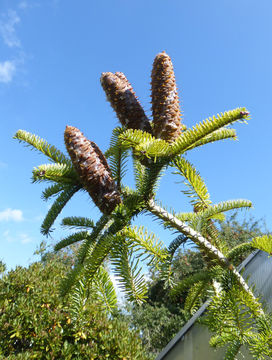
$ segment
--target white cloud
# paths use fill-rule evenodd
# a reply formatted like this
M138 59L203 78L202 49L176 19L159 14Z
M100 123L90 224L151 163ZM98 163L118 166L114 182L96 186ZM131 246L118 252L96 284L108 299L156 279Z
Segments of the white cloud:
M21 210L8 208L0 212L0 221L22 221L23 219L23 214Z
M27 1L23 0L24 1L20 1L18 5L18 9L23 10L35 8L39 7L42 5L39 2L35 1L36 2L31 1Z
M0 33L2 37L4 42L7 46L12 48L15 47L19 47L21 46L20 41L17 36L16 33L15 26L20 22L20 18L14 10L9 10L7 13L2 16L2 20L0 22Z
M14 240L12 236L11 237L10 232L11 231L7 230L5 232L4 230L3 236L6 241L10 243L14 242Z
M9 230L5 230L2 235L5 240L10 243L14 243L19 242L24 245L27 244L32 243L33 241L31 237L25 233L10 234L10 232Z
M10 61L3 61L5 62L0 62L0 82L4 83L8 83L12 81L14 75L16 70L16 66L15 66L14 62Z
M25 9L29 7L29 4L25 1L21 1L18 6L20 9Z
M23 244L27 244L32 242L32 240L27 234L23 233L22 233L19 235L21 239L21 243Z

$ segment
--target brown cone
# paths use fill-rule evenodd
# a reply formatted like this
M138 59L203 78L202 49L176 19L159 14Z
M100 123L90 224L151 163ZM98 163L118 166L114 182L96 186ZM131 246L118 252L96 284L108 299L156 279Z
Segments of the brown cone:
M171 142L173 141L181 134L183 127L181 123L181 115L179 105L179 101L173 67L170 57L164 52L157 54L154 61L151 78L152 94L152 107L154 127L153 132L155 137Z
M79 129L71 126L67 126L64 134L64 138L67 150L72 160L74 166L79 175L83 185L91 197L103 214L110 214L116 206L117 204L121 203L121 198L111 174L111 172L106 159L101 151L95 143L88 140Z
M108 100L115 111L122 125L128 128L135 129L139 129L147 132L152 133L152 130L148 119L146 115L135 94L131 85L123 73L117 72L114 74L110 72L102 73L100 81L103 88L106 94Z

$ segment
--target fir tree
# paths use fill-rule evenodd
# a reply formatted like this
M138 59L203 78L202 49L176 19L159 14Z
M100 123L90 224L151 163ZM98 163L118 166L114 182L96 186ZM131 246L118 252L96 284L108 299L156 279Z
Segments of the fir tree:
M78 129L68 128L65 133L66 146L71 159L40 138L21 130L16 133L15 138L38 150L47 156L52 163L33 169L33 182L45 181L51 184L42 194L45 199L57 196L42 225L42 233L48 234L56 218L72 196L79 190L87 191L103 214L95 224L88 218L69 218L63 220L63 224L81 230L56 244L56 250L80 242L76 263L62 283L61 293L64 297L69 292L80 294L80 286L86 289L98 278L103 279L105 258L110 261L114 271L120 278L120 285L128 300L140 303L146 299L147 286L139 265L141 259L147 259L149 265L159 268L166 287L174 297L186 286L190 288L186 301L186 307L190 313L199 305L199 299L208 292L212 297L207 325L216 333L211 345L218 346L229 345L226 358L233 360L241 345L247 345L252 354L258 358L272 353L270 322L260 303L232 262L237 255L256 247L271 253L271 236L256 237L251 241L232 249L218 235L216 222L223 219L226 211L253 206L250 201L239 199L213 204L204 181L196 169L187 159L188 151L222 139L236 139L236 131L229 126L236 122L245 123L249 118L249 112L244 108L239 108L213 116L187 129L181 124L177 90L171 60L167 54L161 53L155 59L152 72L152 102L153 122L149 123L129 83L123 74L103 73L101 80L105 92L123 127L114 129L110 146L104 156L96 145L84 137ZM160 204L155 195L165 168L173 168L174 172L183 179L188 189L184 192L189 198L193 208L192 212L177 213ZM200 251L206 264L206 270L176 284L172 279L171 266L174 253L188 240L193 241ZM166 248L156 236L141 227L132 227L132 221L140 213L151 214L162 222L164 226L181 234ZM132 189L124 185L127 158L132 153L136 188ZM239 324L243 324L238 332L228 332L229 327L234 328ZM244 308L251 313L251 318L245 317ZM226 310L221 313L223 302Z

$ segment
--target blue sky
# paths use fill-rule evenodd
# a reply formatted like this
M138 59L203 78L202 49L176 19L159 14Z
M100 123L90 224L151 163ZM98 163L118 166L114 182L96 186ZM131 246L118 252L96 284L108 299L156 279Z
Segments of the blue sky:
M272 116L270 112L272 89L272 43L272 4L270 0L220 0L193 1L170 0L129 1L123 0L76 1L66 0L28 0L24 1L0 0L0 96L1 134L0 173L0 235L1 249L0 258L11 268L17 264L26 265L33 260L32 254L43 238L39 231L41 222L50 205L39 199L43 186L39 184L32 185L30 181L32 167L47 162L43 156L24 147L11 138L18 129L25 129L46 139L64 151L63 134L66 124L76 126L90 139L96 142L104 152L107 148L112 129L118 124L117 118L106 99L99 82L100 74L106 71L121 71L126 74L148 115L150 115L150 76L153 60L157 53L164 50L171 56L174 65L183 114L183 122L189 127L211 115L245 105L252 115L248 125L236 125L239 141L226 141L193 151L188 155L206 181L212 198L214 202L244 197L253 201L254 207L249 213L256 218L265 217L268 228L272 229L271 148ZM187 199L180 193L181 185L169 173L162 181L160 197L179 211L189 210ZM98 212L86 194L78 194L67 206L61 217L71 215L83 215L97 218ZM48 243L55 243L64 235L57 222L56 229ZM158 232L167 245L171 236L159 230L152 222L151 228ZM138 219L142 224L149 224L151 219Z

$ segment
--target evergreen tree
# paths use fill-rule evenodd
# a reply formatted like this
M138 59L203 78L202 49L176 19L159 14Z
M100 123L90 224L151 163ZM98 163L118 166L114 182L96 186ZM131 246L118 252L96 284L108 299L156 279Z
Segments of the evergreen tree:
M45 199L57 196L42 225L42 233L48 235L56 218L72 196L79 190L86 190L102 213L101 218L94 224L90 218L69 218L64 220L64 225L75 227L81 229L55 246L58 250L75 243L81 242L75 265L62 282L62 295L77 292L82 283L86 289L93 283L103 267L104 259L109 259L128 300L140 303L147 298L147 290L146 281L139 267L139 259L145 259L149 265L160 269L165 288L174 296L190 286L186 300L186 310L192 312L207 292L215 297L211 305L210 327L216 332L220 332L220 341L212 341L213 345L223 346L229 343L228 359L234 358L241 345L246 343L253 354L272 354L269 339L271 335L269 319L264 313L261 305L233 263L236 258L245 252L257 248L271 252L271 236L256 237L251 241L232 248L220 237L216 223L224 218L224 213L229 210L252 207L251 201L239 199L213 204L206 186L199 173L187 158L187 153L191 150L219 140L236 138L236 131L229 126L238 121L244 123L249 119L249 112L244 108L238 108L209 118L188 129L181 124L178 96L173 68L170 57L163 52L157 55L153 64L151 88L153 122L149 122L130 84L122 73L102 73L101 83L112 106L120 120L122 126L113 130L113 136L108 150L104 155L95 143L89 140L75 127L67 127L65 131L65 143L69 157L36 136L20 129L14 137L45 154L52 163L45 165L41 165L33 170L33 182L47 181L52 184L42 193ZM172 168L175 174L183 179L188 189L184 192L189 198L193 208L192 212L178 213L161 204L156 196L159 180L166 168ZM205 271L198 272L176 284L173 278L173 259L179 247L189 240L194 242L201 254L206 265ZM152 234L142 227L131 226L133 219L141 213L147 213L160 220L165 227L178 232L179 236L167 248ZM126 160L131 155L133 160L136 188L132 189L124 185L126 170ZM216 313L220 313L219 305L227 296L230 316L223 319L220 327L213 326L213 320L218 324ZM222 327L227 329L229 324L233 327L236 322L245 325L244 329L232 335L223 332ZM245 317L239 310L243 306L252 314L253 322ZM235 319L231 314L231 307L235 302L237 310Z

